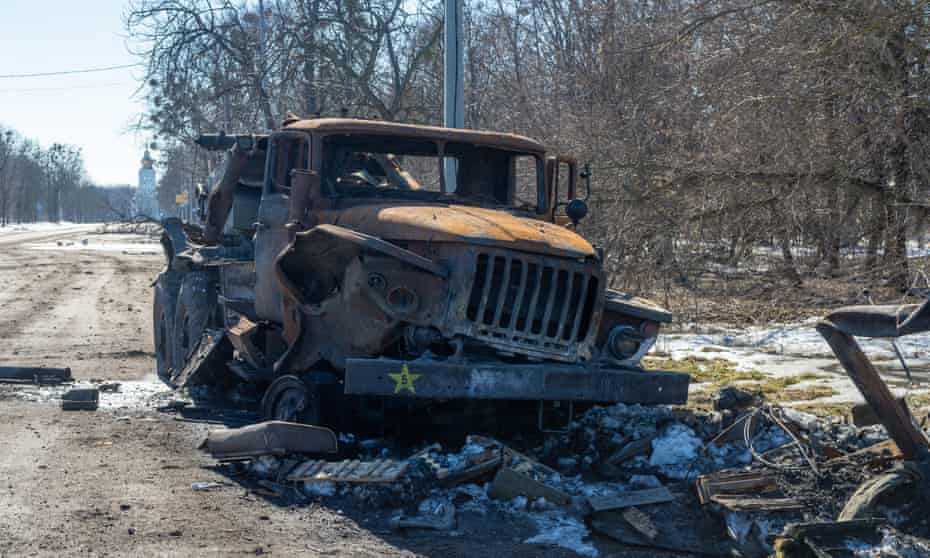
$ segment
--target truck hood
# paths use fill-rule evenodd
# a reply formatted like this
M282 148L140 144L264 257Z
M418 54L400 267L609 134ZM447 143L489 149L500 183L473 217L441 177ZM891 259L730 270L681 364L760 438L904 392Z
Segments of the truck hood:
M503 211L463 205L372 204L356 206L342 210L335 224L388 240L454 242L496 246L557 256L579 258L595 255L595 250L585 239L567 228L544 221L519 217Z

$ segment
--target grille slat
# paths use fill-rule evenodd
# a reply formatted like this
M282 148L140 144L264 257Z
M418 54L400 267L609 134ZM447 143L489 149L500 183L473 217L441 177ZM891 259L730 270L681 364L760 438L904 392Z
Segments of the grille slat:
M486 272L483 283L483 287L480 302L478 309L476 318L478 322L483 322L488 300L493 289L492 284L494 264L493 258L487 256L486 261Z
M578 309L575 314L570 335L567 339L574 339L577 337L583 314L582 310L583 306L584 298L588 291L589 282L592 280L591 276L587 275L583 275L583 282L581 287L576 305Z
M519 285L517 293L515 297L515 305L511 314L511 318L506 327L509 329L519 329L519 319L528 282L529 266L526 262L521 262L521 274L519 280Z
M500 292L498 299L497 307L491 325L494 326L499 326L501 317L507 300L507 293L508 293L511 280L512 258L506 257L505 265L501 283Z
M554 335L556 337L560 337L564 329L568 315L569 309L572 305L574 279L576 274L570 271L567 271L568 277L568 282L565 291L565 296L561 298L563 299L561 311Z
M558 271L553 268L548 267L545 269L550 269L553 271L545 276L549 278L548 284L549 291L548 298L545 304L544 314L540 325L539 332L540 334L545 335L548 331L555 301L555 296L558 289L557 281L558 277Z

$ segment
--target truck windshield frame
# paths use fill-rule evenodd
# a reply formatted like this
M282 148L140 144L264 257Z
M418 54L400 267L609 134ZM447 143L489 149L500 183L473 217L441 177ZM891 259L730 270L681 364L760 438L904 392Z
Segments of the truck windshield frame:
M385 198L463 203L545 213L547 208L544 159L540 154L510 150L498 147L413 137L331 134L322 138L321 176L325 190L338 198ZM520 158L533 158L535 177L535 200L525 192L517 192L516 161ZM443 169L449 160L457 161L456 191L449 191L443 177Z

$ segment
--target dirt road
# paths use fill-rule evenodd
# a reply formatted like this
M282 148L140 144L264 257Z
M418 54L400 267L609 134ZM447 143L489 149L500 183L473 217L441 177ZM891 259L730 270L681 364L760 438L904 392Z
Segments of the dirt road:
M121 394L101 394L102 408L94 412L62 412L55 397L61 389L0 383L0 556L216 556L270 554L281 556L377 556L390 555L461 556L575 556L570 550L521 542L540 532L529 520L499 516L497 511L459 514L458 529L450 535L424 531L400 535L386 528L391 510L354 509L349 505L313 503L293 507L253 492L220 473L213 461L195 449L210 424L179 420L154 408L172 394L154 378L154 359L151 351L150 284L162 264L158 243L140 236L94 235L83 229L61 233L6 233L0 239L0 365L70 366L77 381L103 380L121 382ZM190 486L196 481L218 481L224 485L209 491L196 491ZM599 541L600 555L634 555Z

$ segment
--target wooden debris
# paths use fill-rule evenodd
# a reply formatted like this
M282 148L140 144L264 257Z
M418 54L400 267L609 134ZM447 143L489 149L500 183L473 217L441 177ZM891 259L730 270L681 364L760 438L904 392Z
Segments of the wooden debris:
M800 502L792 498L774 498L744 497L713 495L710 500L716 503L731 511L740 512L761 512L794 511L805 509L805 506Z
M792 524L787 526L782 534L777 537L774 544L775 558L797 558L841 556L850 556L847 541L852 537L867 545L876 545L882 540L882 533L877 529L881 525L885 531L892 528L875 520L854 520L831 522ZM840 549L840 553L834 553Z
M286 481L323 481L357 483L387 483L395 481L409 468L409 462L390 459L379 459L374 461L345 460L336 462L321 460L310 460L298 466L286 477Z
M631 441L608 457L606 462L611 465L617 465L626 461L636 456L645 454L651 450L651 446L654 436L648 436L635 440Z
M636 531L650 541L655 541L658 536L658 530L653 523L650 518L636 507L630 507L622 511L621 515Z
M453 487L479 478L484 475L489 474L497 470L503 463L502 457L498 456L479 464L451 474L443 479L442 484L446 487Z
M678 497L674 501L637 510L649 520L658 535L653 539L649 539L645 522L638 522L635 528L630 519L636 520L633 514L623 514L630 509L596 512L590 516L589 524L593 531L625 544L685 553L690 556L699 554L717 557L722 556L730 556L733 545L725 536L714 518L692 503L689 498Z
M715 496L729 496L756 495L777 490L776 479L772 473L761 471L719 471L698 477L695 484L700 503L706 504L712 501Z
M665 487L625 492L617 495L607 496L591 496L586 499L595 512L631 507L669 502L675 499L674 495Z
M425 513L415 516L409 517L402 514L396 515L391 518L389 522L389 527L393 530L399 530L411 528L422 528L446 531L455 528L455 506L450 502L442 502L438 508L431 513Z
M839 465L841 466L846 465L864 455L871 456L873 464L877 464L881 461L890 461L903 459L903 455L894 440L888 439L851 453L849 454L831 459L826 462L827 466Z
M505 466L499 470L488 489L488 495L493 498L504 500L510 500L518 496L524 496L532 500L537 499L541 497L552 503L563 505L568 503L569 499L568 494L534 479L526 474Z

